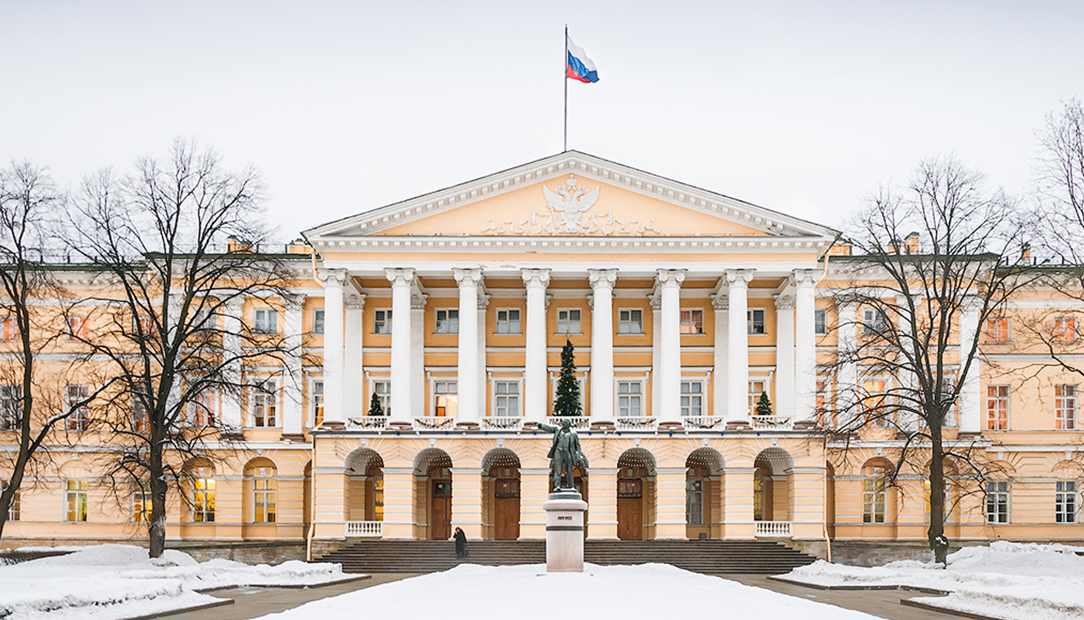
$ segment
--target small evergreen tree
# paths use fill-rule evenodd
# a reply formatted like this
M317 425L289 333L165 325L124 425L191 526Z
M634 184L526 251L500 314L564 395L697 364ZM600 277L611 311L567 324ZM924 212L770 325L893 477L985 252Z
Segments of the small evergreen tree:
M381 403L378 394L374 392L371 398L369 410L369 416L384 416L385 414Z
M756 416L772 416L772 405L766 392L762 392L756 405L755 412Z
M576 368L574 361L574 348L570 340L566 339L566 344L562 350L561 357L561 367L554 405L554 416L582 416L582 407L580 401L579 383L575 376Z

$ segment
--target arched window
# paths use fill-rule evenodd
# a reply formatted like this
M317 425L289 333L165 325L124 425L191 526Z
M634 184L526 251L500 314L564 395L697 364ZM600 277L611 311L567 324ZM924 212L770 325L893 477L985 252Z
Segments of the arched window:
M208 460L200 458L189 462L184 469L191 482L191 507L192 523L211 523L215 521L216 492L216 484L214 467Z
M251 460L246 466L244 472L251 499L251 517L253 524L276 523L277 507L277 470L273 462L263 457Z
M863 468L862 494L863 504L863 523L870 524L885 523L887 511L887 485L888 479L892 472L892 465L883 459L872 459Z

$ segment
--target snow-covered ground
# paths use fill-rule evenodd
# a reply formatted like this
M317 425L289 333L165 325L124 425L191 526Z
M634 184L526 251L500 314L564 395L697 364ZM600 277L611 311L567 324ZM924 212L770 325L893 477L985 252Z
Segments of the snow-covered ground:
M620 618L624 620L700 620L704 618L755 618L759 620L873 620L873 616L726 580L685 571L668 565L651 564L635 566L588 566L583 574L546 574L544 565L492 567L461 565L448 571L389 583L309 603L289 611L264 616L262 620L413 620L439 617L448 620L480 620L490 618L514 618L518 620L552 620L556 618Z
M1055 544L1026 544L997 541L986 547L967 547L949 555L947 570L934 563L902 561L871 568L845 566L821 561L796 569L783 577L796 581L825 586L851 585L902 586L928 588L950 592L948 597L922 597L917 599L926 603L1008 620L1055 620L1084 618L1084 558L1076 553L1084 549Z
M313 585L346 578L339 564L308 564L292 560L277 566L260 565L256 566L220 559L198 562L189 555L179 551L167 550L161 558L150 560L146 549L125 545L102 545L84 548L71 554L0 566L0 618L7 620L46 620L78 618L82 620L111 620L151 614L213 602L217 599L197 590L236 586Z

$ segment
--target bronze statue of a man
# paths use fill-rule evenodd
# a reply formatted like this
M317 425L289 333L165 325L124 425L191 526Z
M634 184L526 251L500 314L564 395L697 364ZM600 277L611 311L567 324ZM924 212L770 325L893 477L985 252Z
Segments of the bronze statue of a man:
M574 490L574 466L586 464L586 458L581 449L578 436L568 420L563 420L560 426L553 426L539 422L538 426L541 430L554 433L553 444L547 456L552 459L553 467L553 486L555 490ZM566 484L562 487L561 483L562 469L564 470Z

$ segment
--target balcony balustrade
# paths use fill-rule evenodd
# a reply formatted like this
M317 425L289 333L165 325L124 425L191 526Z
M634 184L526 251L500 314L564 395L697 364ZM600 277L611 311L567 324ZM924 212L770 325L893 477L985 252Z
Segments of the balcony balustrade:
M791 522L787 521L755 521L755 536L762 537L791 537L792 533Z
M382 521L349 521L345 523L345 537L382 537Z

